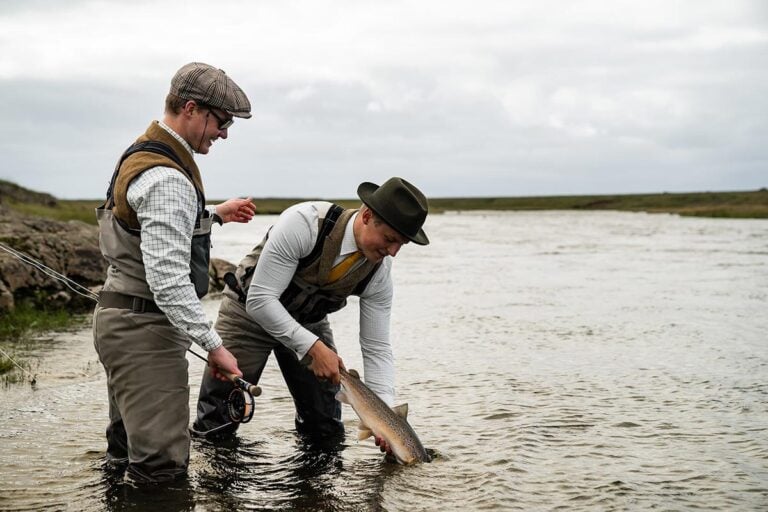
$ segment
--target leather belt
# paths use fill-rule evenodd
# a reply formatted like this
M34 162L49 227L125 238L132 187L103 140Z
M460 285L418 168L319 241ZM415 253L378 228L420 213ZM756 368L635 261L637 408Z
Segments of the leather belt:
M111 291L101 291L99 294L99 306L106 308L128 309L138 313L155 313L164 314L162 310L153 301L133 296Z

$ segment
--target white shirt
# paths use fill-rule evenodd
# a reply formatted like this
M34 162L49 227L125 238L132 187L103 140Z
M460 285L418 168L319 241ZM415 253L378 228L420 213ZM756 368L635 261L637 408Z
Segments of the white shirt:
M259 258L248 293L246 308L248 313L263 329L277 340L295 352L299 359L303 358L318 337L298 323L278 300L295 274L300 259L306 256L312 251L318 235L319 208L327 209L328 202L306 202L292 206L284 211L270 231L268 240ZM393 290L391 275L392 258L387 255L360 297L360 333L359 338L363 359L365 384L390 406L394 404L394 362L389 336L389 329ZM357 213L348 222L334 266L349 254L358 250L353 233L353 226Z
M191 242L197 213L197 194L190 180L176 169L158 166L141 173L129 186L127 192L127 203L136 211L141 227L141 250L148 284L157 304L174 326L186 334L206 351L210 351L220 346L222 341L205 314L190 277ZM173 136L193 155L192 147L164 123L159 122L160 126ZM206 207L213 213L216 208Z

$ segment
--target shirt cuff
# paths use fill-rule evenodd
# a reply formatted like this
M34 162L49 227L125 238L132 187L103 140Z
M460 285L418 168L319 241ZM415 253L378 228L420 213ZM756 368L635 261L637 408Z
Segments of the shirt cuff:
M198 344L207 352L210 352L218 348L223 344L221 339L217 332L213 328L209 332L199 338L196 342Z
M300 361L304 359L310 349L319 338L314 334L308 330L302 328L302 331L300 332L292 339L290 348L295 352Z
M217 223L221 226L223 226L223 220L217 213L216 206L214 205L206 205L205 208L209 213L212 218L213 222Z

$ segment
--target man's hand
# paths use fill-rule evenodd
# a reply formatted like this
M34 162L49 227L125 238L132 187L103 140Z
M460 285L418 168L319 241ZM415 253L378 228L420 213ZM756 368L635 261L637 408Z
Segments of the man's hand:
M340 381L339 367L345 368L342 359L332 350L325 345L319 338L307 352L313 361L309 364L309 368L319 380L329 380L334 384L338 385Z
M391 453L391 450L386 442L383 437L381 437L375 436L375 444L380 447L380 451L386 453Z
M251 198L233 198L215 206L217 215L222 219L223 223L232 222L246 223L251 220L256 211L256 206L251 202Z
M242 377L242 373L238 367L236 358L222 345L208 353L208 364L214 377L223 381L230 381L232 375Z

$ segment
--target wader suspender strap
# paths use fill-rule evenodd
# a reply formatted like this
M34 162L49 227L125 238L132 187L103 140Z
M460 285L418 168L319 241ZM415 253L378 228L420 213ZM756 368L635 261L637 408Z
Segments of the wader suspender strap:
M339 217L345 209L333 203L327 212L320 229L314 246L310 254L299 260L297 268L297 272L313 263L320 256L323 246L323 242L333 229ZM224 275L224 281L238 296L240 302L245 304L247 296L245 284L255 271L255 266L246 269L241 278L241 282L238 283L234 274L230 272Z
M377 263L361 282L360 281L350 295L360 296L366 288L369 283L381 265L381 263Z
M313 263L321 254L323 247L323 242L333 229L339 217L344 211L340 206L333 204L328 210L312 251L306 256L298 261L297 271L304 269Z
M138 152L144 151L159 154L171 160L181 167L188 176L192 178L192 174L188 171L172 148L164 143L157 141L146 141L132 144L123 154L117 164L107 190L106 196L107 200L103 206L107 209L111 209L114 205L113 194L114 187L120 168L125 160L130 156Z
M113 192L120 168L125 160L130 156L139 152L149 152L161 155L171 160L178 165L191 180L193 180L192 175L172 148L163 142L155 141L146 141L133 144L124 152L116 166L106 194L107 199L101 208L108 209L112 209L114 206ZM141 231L129 227L127 223L115 217L118 224L130 233L137 234ZM195 186L196 194L199 200L204 204L204 198ZM196 222L196 228L199 224L199 217Z

